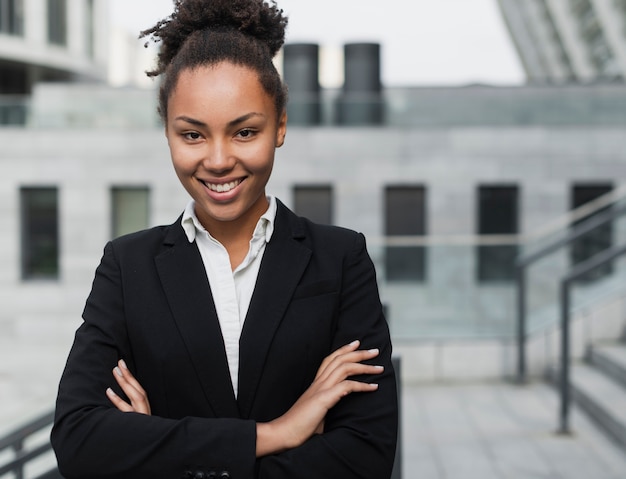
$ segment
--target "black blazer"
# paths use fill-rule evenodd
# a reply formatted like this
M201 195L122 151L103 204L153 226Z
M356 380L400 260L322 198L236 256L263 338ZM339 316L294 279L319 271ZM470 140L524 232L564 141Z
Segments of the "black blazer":
M60 383L52 441L62 474L68 478L156 478L209 477L254 478L280 479L387 478L391 475L397 432L397 400L388 328L382 312L374 269L361 234L337 227L317 225L296 216L279 202L274 234L265 252L240 341L239 395L234 397L221 333L204 266L196 244L189 243L179 222L113 240L105 248L69 358ZM323 358L337 348L359 338L363 348L380 348L381 354L372 363L385 365L384 375L361 379L380 383L378 392L350 394L328 413L323 434L314 436L299 448L256 460L256 422L270 421L286 412L310 385ZM118 412L104 394L108 386L120 393L110 371L122 357L149 395L153 416Z

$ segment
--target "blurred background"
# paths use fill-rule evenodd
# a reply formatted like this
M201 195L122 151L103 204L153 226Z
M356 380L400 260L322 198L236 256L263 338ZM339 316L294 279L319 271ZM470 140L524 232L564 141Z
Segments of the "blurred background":
M281 5L291 17L287 42L276 62L290 88L288 139L279 152L268 190L304 217L363 231L377 269L380 289L405 385L458 381L542 380L546 374L586 365L592 355L610 349L619 381L626 381L625 334L626 152L626 0L388 0L383 3L372 0L290 0ZM158 82L145 78L159 47L138 39L138 32L171 13L170 0L0 0L0 305L0 438L39 414L49 419L59 377L105 242L119 235L176 220L188 200L176 178L155 106ZM623 417L612 426L626 449L626 423ZM561 344L564 322L571 326L565 356ZM612 402L626 407L626 393Z

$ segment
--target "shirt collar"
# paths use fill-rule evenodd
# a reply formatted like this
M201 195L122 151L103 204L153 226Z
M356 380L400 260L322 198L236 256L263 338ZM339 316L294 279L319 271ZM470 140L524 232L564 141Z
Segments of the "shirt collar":
M252 240L264 236L266 242L270 242L274 229L274 225L277 209L277 202L275 197L268 195L267 197L269 204L267 211L261 216L255 228ZM181 225L189 242L192 243L196 240L196 235L201 232L206 232L210 235L202 225L195 214L195 200L190 200L185 209L181 221Z

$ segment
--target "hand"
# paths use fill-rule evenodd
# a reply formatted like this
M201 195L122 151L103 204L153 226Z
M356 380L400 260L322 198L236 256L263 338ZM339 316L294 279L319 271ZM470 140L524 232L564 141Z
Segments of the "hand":
M120 360L117 367L113 368L113 374L118 384L129 399L130 404L125 401L120 397L109 387L106 392L107 396L117 409L123 412L134 412L142 414L151 415L151 410L147 395L145 391L139 383L130 372L124 360Z
M354 392L372 392L378 389L378 384L370 384L348 379L353 376L367 374L379 374L383 372L383 367L364 364L362 363L379 355L378 349L366 350L357 350L360 344L358 340L339 349L324 359L312 384L288 411L282 416L268 423L257 423L257 457L275 453L300 446L313 435L323 432L325 418L328 411L333 407L344 397Z

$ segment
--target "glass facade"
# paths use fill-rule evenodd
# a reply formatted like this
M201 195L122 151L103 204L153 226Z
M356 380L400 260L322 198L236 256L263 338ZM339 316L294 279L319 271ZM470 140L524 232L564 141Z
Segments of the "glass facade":
M59 275L59 228L58 191L56 187L23 187L20 192L21 212L21 262L22 278L26 280L37 279L57 279Z

